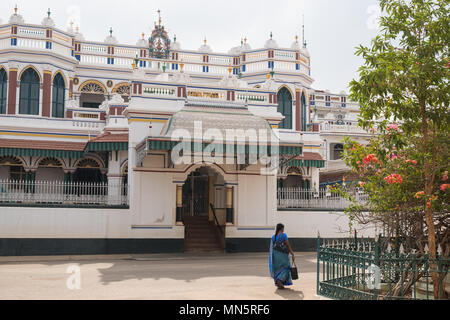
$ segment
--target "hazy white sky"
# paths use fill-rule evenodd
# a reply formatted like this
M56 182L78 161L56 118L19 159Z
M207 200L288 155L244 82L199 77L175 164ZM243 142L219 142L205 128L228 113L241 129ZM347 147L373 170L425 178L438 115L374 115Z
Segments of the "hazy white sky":
M175 34L183 49L198 49L205 36L214 51L227 52L231 47L239 45L241 38L246 37L252 48L262 48L272 30L275 39L280 47L290 47L297 33L301 38L302 15L305 15L306 39L311 56L312 76L315 80L313 87L317 89L328 89L333 92L348 91L348 84L356 75L356 71L362 62L360 58L354 56L355 47L362 43L367 45L377 32L373 23L377 13L377 0L279 0L275 1L257 0L155 0L151 1L133 0L68 0L1 0L0 5L0 19L4 24L8 20L16 3L26 23L40 24L49 7L57 27L66 29L71 19L78 25L86 40L103 41L111 26L119 43L135 44L141 33L145 32L147 37L157 19L157 10L161 9L163 22L171 37Z

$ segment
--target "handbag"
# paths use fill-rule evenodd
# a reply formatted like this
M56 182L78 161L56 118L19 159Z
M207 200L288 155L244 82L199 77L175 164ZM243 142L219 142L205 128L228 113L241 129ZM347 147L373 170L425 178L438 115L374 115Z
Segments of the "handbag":
M298 271L294 260L293 262L293 266L291 268L291 276L292 280L298 280Z
M284 242L275 240L273 244L273 250L275 250L284 253L289 253L289 249Z

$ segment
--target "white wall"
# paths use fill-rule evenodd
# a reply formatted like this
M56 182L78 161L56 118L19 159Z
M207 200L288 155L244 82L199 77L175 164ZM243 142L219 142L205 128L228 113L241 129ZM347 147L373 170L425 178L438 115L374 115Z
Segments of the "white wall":
M350 235L349 230L349 218L342 212L316 211L277 211L275 218L278 223L283 223L285 226L285 231L290 237L311 238L316 238L319 231L322 238L332 238L347 237ZM355 228L360 236L365 236L375 237L375 229L356 225Z

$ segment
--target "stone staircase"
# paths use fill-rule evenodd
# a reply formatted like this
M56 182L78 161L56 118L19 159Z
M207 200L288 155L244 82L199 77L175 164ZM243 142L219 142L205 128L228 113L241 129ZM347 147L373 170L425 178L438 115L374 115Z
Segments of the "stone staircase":
M184 252L224 252L224 238L223 233L220 232L218 227L212 222L208 221L208 216L194 216L182 218L185 226Z

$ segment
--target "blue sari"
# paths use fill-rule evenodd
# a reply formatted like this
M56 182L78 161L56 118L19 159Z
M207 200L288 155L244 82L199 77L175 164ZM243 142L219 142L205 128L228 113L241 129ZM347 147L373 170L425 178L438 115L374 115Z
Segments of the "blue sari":
M288 240L287 235L283 233L277 236L274 235L271 240L270 246L269 259L269 264L270 274L273 279L275 284L277 280L280 280L284 286L288 286L293 284L291 277L291 266L288 252L287 254L273 249L273 245L275 241L283 242Z

